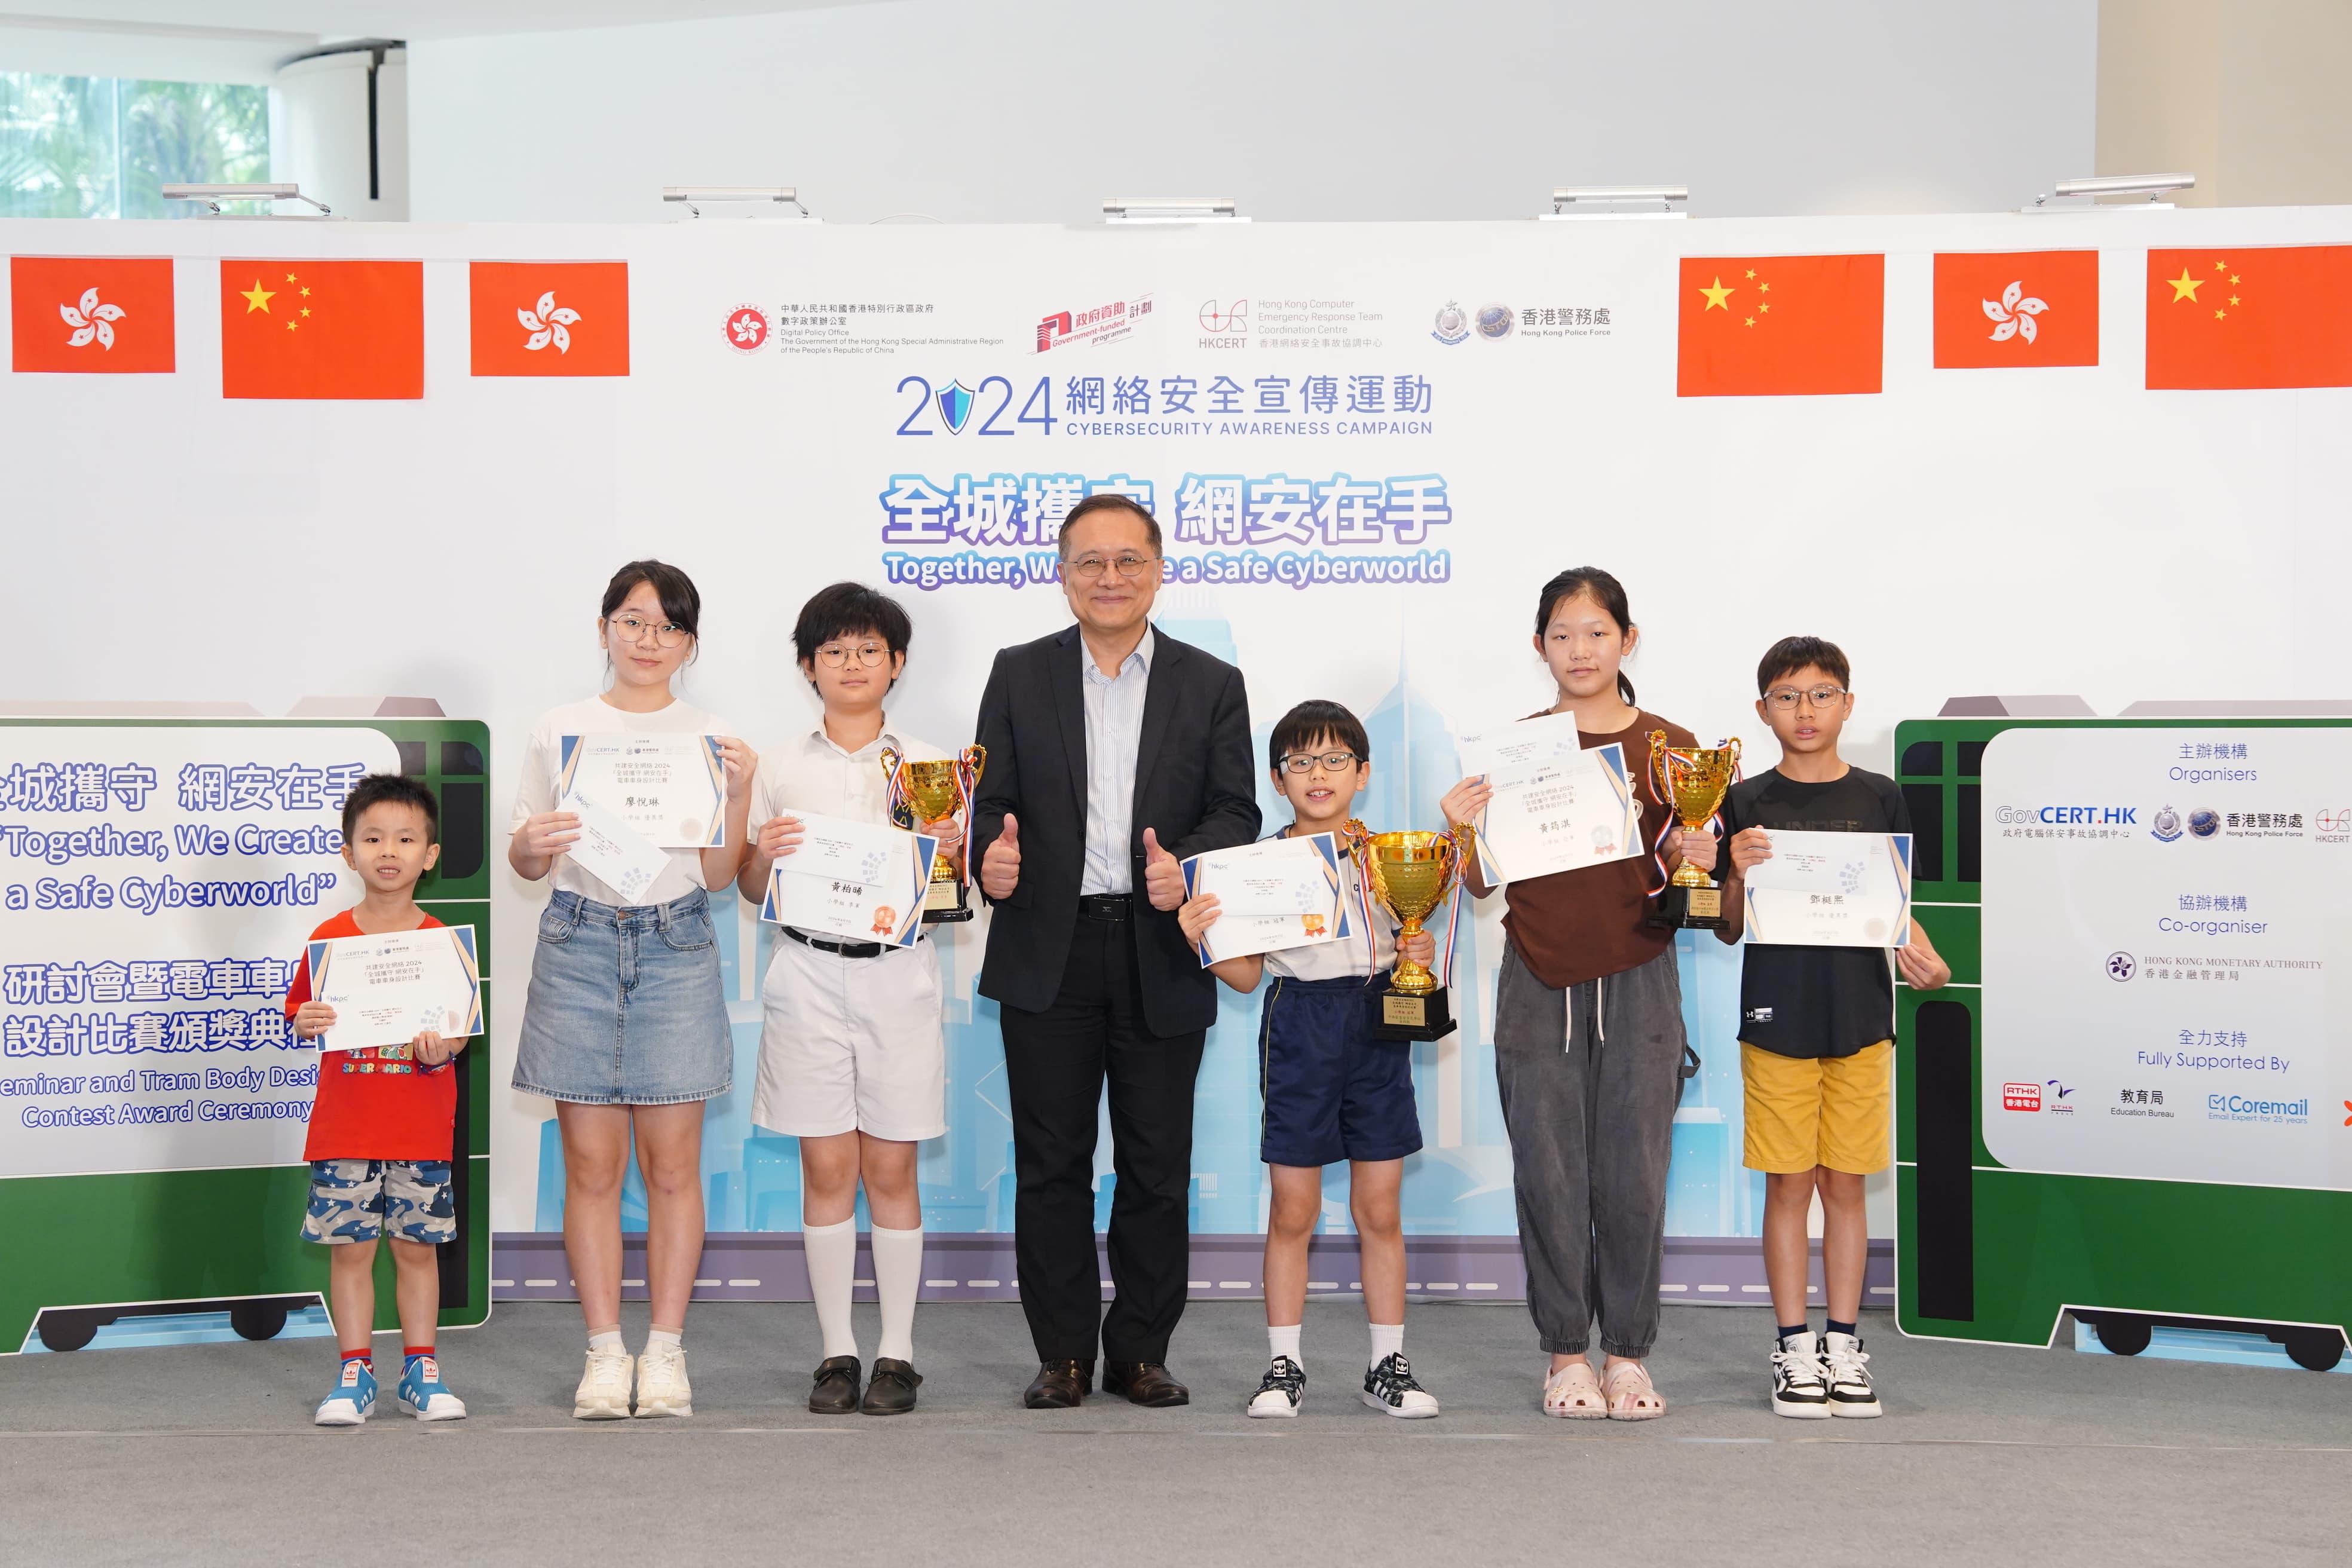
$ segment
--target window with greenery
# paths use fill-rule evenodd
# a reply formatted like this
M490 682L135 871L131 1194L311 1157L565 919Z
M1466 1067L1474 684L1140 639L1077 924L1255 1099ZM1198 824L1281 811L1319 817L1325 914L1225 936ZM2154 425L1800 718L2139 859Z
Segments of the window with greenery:
M169 217L195 216L195 204L163 201L160 188L165 183L226 183L267 180L268 170L268 89L262 86L136 80L0 72L0 217Z

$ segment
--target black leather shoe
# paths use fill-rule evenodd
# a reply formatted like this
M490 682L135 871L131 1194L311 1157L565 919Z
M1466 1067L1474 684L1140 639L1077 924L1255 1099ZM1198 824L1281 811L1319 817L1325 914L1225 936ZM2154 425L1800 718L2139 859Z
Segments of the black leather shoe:
M916 1386L924 1380L908 1363L894 1358L877 1358L859 1408L864 1415L888 1415L908 1413L915 1407L917 1402Z
M836 1356L824 1360L816 1370L807 1406L812 1413L828 1415L857 1413L860 1404L860 1360L854 1356Z
M1158 1408L1189 1405L1189 1390L1171 1377L1164 1364L1150 1363L1128 1363L1106 1362L1103 1386L1107 1394L1121 1394L1137 1405Z
M1072 1408L1078 1406L1093 1384L1094 1363L1090 1360L1058 1360L1043 1362L1037 1375L1024 1394L1024 1405L1030 1409Z

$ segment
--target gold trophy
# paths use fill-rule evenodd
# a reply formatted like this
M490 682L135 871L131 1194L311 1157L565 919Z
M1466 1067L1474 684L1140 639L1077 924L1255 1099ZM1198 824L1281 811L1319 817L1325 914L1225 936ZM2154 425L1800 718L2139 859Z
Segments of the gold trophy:
M1649 732L1651 779L1659 799L1666 804L1686 833L1706 831L1737 774L1741 742L1728 738L1717 748L1673 747L1664 730ZM1727 923L1721 912L1721 888L1706 872L1685 860L1671 876L1646 922L1654 927L1722 929Z
M902 805L910 817L910 827L958 815L968 827L971 797L985 763L985 749L976 744L965 748L958 758L924 761L907 760L895 748L884 747L879 761L888 784L894 809ZM953 857L943 849L935 855L923 903L923 923L970 921L975 914L969 902L969 884L962 868L968 865L968 851L961 850Z
M1474 828L1468 824L1456 824L1450 832L1407 831L1370 833L1360 822L1350 820L1344 834L1368 893L1401 921L1400 941L1421 932L1423 920L1444 901L1475 850ZM1448 990L1426 966L1399 956L1389 989L1380 995L1380 1016L1372 1031L1381 1039L1434 1040L1453 1031Z

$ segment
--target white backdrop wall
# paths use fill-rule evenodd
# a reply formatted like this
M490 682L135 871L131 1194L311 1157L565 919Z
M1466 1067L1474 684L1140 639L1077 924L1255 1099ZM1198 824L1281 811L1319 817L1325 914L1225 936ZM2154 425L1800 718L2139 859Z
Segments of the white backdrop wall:
M1555 184L1685 182L1704 216L2014 209L2058 177L2093 173L2096 0L1989 0L1921 7L1858 0L1798 0L1778 6L1622 5L1611 0L1483 0L1436 7L1397 0L1202 0L1184 5L1108 5L1083 0L910 0L768 16L484 37L411 39L414 216L423 221L651 217L663 184L794 184L823 215L859 222L912 210L952 222L1088 220L1107 195L1229 195L1262 219L1517 218L1543 208Z

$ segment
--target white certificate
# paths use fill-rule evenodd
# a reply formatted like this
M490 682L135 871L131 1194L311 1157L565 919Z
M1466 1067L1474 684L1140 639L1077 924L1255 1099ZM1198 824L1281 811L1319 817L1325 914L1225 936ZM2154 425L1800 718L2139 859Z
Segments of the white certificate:
M696 849L721 847L725 841L726 779L719 736L680 732L612 732L560 736L559 808L571 810L575 795L591 797L658 847Z
M1348 910L1340 852L1333 834L1323 834L1274 839L1191 857L1181 864L1188 898L1213 893L1220 899L1220 917L1205 931L1198 949L1203 967L1224 959L1354 938L1359 933Z
M1912 838L1911 835L1769 829L1772 857L1749 868L1745 879L1745 937L1748 942L1778 944L1893 948L1909 944Z
M313 997L334 1007L338 1018L333 1027L317 1038L321 1051L406 1047L418 1033L429 1030L451 1039L479 1034L483 1016L472 927L426 927L410 931L344 937L310 942L307 952Z
M1463 749L1472 767L1484 774L1494 795L1476 825L1481 877L1490 887L1638 856L1642 851L1642 800L1626 766L1623 744L1616 742L1587 749L1580 745L1572 715L1548 715L1464 739Z
M564 800L562 807L579 816L578 837L566 851L576 864L614 889L622 906L635 905L669 863L669 853L593 799L575 793Z
M761 918L815 933L909 948L920 936L924 899L939 839L886 826L786 808L780 814L799 819L805 835L794 852L775 860Z

